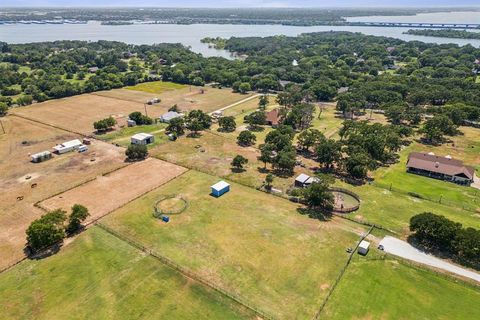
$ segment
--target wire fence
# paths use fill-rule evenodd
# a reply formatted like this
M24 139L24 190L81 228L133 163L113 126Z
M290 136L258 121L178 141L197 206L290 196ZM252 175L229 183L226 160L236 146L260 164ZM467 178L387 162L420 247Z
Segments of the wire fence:
M135 241L113 229L101 223L96 223L97 226L123 241L155 258L164 264L187 277L207 286L232 300L253 312L262 319L271 320L277 319L272 315L262 310L257 306L236 294L231 293L214 283L203 278L194 272L162 255L154 250L143 245Z
M410 196L416 198L449 206L459 208L461 208L466 211L474 212L478 212L480 205L480 190L476 190L474 194L474 199L470 202L463 201L450 199L445 196L440 194L437 196L431 196L420 193L416 191L408 191L402 188L398 188L392 184L386 184L374 181L371 185L379 188Z
M339 274L335 280L334 283L331 288L327 294L320 307L316 314L313 316L312 320L318 320L330 297L339 283L351 262L355 253L356 253L360 244L372 231L375 227L376 226L371 226L369 230L364 234L358 242L357 244L350 254L345 264L342 268Z

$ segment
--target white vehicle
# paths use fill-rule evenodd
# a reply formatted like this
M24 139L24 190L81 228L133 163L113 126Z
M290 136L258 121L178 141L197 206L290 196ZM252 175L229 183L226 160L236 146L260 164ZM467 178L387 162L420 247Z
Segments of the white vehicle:
M78 147L78 152L81 153L88 151L88 147L86 145L82 145Z

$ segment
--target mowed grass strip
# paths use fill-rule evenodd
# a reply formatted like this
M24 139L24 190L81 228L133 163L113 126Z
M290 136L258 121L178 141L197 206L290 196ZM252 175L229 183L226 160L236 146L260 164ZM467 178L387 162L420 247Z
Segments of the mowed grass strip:
M39 261L28 260L0 275L0 318L5 319L182 319L249 319L254 318L231 300L210 289L184 277L179 273L165 266L155 259L144 254L128 244L97 227L93 227L81 235L70 245L61 249L58 254Z
M348 257L345 248L354 246L365 228L341 219L328 222L320 222L297 213L297 204L233 183L230 192L219 198L210 197L210 186L220 179L191 170L175 180L121 208L102 221L110 227L154 250L210 281L256 305L259 309L282 319L306 319L313 316ZM186 211L172 217L168 225L153 217L153 206L161 195L178 194L188 201L189 205Z
M480 288L438 275L431 271L418 268L404 264L396 260L370 260L357 256L350 265L320 316L324 319L393 319L442 319L446 320L463 319L480 319L480 311L477 305L480 300Z
M169 82L159 81L156 81L152 82L147 82L138 84L134 86L129 86L125 88L129 90L141 91L151 93L156 93L158 94L163 92L170 91L183 88L187 86L186 85Z

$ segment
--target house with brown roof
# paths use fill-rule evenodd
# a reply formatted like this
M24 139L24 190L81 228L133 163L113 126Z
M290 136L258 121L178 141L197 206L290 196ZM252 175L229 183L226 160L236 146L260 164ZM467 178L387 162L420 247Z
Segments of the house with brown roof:
M279 125L280 121L280 110L277 108L266 113L266 123L271 126L273 127L277 127Z
M473 167L464 165L462 161L454 159L450 156L438 156L433 153L429 153L411 152L408 158L407 165L407 172L427 176L433 178L470 186L474 179L475 171Z

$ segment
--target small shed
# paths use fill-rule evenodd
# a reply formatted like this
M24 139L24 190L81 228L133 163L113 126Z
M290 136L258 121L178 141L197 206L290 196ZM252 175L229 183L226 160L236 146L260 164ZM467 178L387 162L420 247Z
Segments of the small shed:
M159 120L162 122L167 123L168 123L173 119L177 118L182 117L182 114L179 113L174 111L170 111L160 116Z
M211 194L216 197L219 197L226 193L230 191L230 184L229 184L224 181L221 181L211 186Z
M144 145L150 144L154 142L154 136L150 134L144 133L140 133L133 135L131 138L131 144Z
M81 140L75 139L74 140L68 141L58 145L54 146L53 149L59 154L61 154L73 151L78 149L82 144Z
M362 240L359 245L358 248L358 254L364 255L364 256L368 254L370 243L368 241Z
M31 155L31 160L33 163L37 163L42 162L48 160L52 158L52 156L51 152L48 151L45 151Z
M307 181L312 178L311 177L307 175L302 173L295 179L295 186L298 187L302 187L302 188L307 186Z

